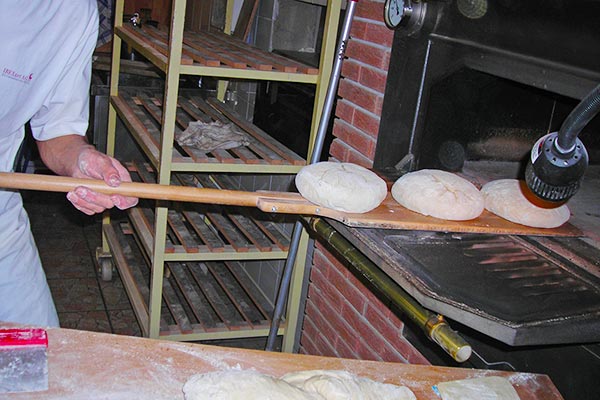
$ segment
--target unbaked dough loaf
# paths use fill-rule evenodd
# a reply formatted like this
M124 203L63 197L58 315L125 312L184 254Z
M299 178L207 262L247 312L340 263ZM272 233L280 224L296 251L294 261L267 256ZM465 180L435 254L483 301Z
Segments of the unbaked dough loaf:
M280 400L284 399L295 400L322 400L321 396L315 396L282 380L251 370L224 370L194 375L185 383L183 390L185 400Z
M408 173L399 178L393 185L391 190L393 198L401 205L413 211L426 215L448 220L468 220L476 218L483 212L484 202L482 194L471 182L455 174L441 170L429 169L425 169Z
M382 383L357 376L345 371L325 370L304 371L287 374L280 379L251 370L224 370L194 375L183 385L184 400L372 400L416 400L411 390L405 387Z
M516 391L509 381L503 377L493 376L446 382L438 383L436 386L441 396L442 400L469 400L473 399L482 400L518 400L520 399Z
M295 181L297 189L304 198L320 206L351 213L364 213L370 211L380 205L387 195L387 186L384 180L368 169L352 163L326 162L321 162L303 167L296 176Z
M406 387L378 382L370 379L357 376L346 371L328 370L314 370L310 371L303 371L291 373L283 376L282 379L310 393L321 395L324 399L331 400L412 400L416 399L411 390Z
M514 179L502 179L489 182L482 187L481 191L485 200L485 208L489 211L509 221L532 227L547 228L552 228L557 227L565 223L570 218L570 210L565 204L557 208L544 208L536 206L529 201L522 192L521 187L521 181Z

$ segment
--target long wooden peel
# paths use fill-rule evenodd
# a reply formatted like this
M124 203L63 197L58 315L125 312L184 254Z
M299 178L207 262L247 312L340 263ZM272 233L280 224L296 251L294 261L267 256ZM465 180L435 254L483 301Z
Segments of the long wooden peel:
M58 176L0 172L0 188L61 192L69 192L80 186L105 194L116 194L147 199L251 207L255 207L264 212L303 215L315 215L334 219L351 227L434 231L526 235L561 236L582 236L582 231L570 224L565 224L560 227L551 229L528 227L505 220L487 211L477 218L469 221L449 221L422 215L411 211L399 205L390 194L379 207L367 213L357 214L344 212L319 206L310 202L297 193L262 191L245 191L143 183L125 182L117 187L112 187L99 180L80 179Z
M252 207L258 207L262 199L267 202L279 200L293 204L303 203L307 202L298 193L274 192L257 192L169 185L131 182L124 182L116 187L111 187L101 180L81 179L61 176L18 173L10 173L0 172L0 187L6 188L58 192L69 192L80 186L84 186L96 192L107 194L115 194L146 199L162 200ZM275 209L270 209L269 212L280 212Z

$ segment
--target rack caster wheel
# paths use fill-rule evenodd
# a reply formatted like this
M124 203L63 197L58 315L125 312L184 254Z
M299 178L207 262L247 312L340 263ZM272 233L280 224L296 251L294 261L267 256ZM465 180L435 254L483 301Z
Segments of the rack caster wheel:
M99 274L101 275L102 280L107 282L112 281L113 274L113 270L114 266L112 260L112 254L103 252L101 248L97 248L96 251L96 259L98 267Z

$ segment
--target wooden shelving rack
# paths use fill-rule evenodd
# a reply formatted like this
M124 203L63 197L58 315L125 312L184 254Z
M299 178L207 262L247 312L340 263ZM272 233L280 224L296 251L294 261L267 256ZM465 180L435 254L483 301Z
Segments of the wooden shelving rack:
M146 156L147 163L134 162L128 165L135 180L165 184L231 189L234 184L226 173L295 174L308 162L215 99L205 99L179 88L180 75L192 75L228 79L263 80L315 84L315 98L309 148L313 145L333 63L342 0L328 0L319 69L256 48L221 32L183 32L186 0L173 0L170 29L163 30L147 26L137 27L123 23L124 0L117 0L115 7L115 31L111 64L110 102L108 124L107 152L114 155L117 115L121 119ZM103 252L111 255L123 281L144 335L148 337L178 340L205 340L267 336L273 306L240 267L241 261L286 260L290 238L270 216L253 209L197 204L141 201L139 206L128 211L128 221L111 221L107 215L103 222ZM220 121L234 123L251 137L250 145L205 153L192 148L179 146L174 140L176 133L185 130L190 121ZM165 90L158 93L147 90L135 92L119 90L120 57L123 40L165 73ZM291 351L294 345L304 267L304 257L300 256L295 266L285 320L278 331L283 337L282 350ZM308 236L304 234L299 247L299 255L307 254Z
M210 153L205 153L190 147L181 148L175 144L172 149L171 171L234 172L242 165L245 172L254 173L296 173L302 166L306 165L306 161L273 139L259 128L242 119L216 99L205 100L196 95L188 96L180 94L177 105L175 132L182 132L191 121L201 120L205 122L217 121L234 122L253 138L251 145L227 150L216 150ZM153 93L145 92L129 93L121 91L119 95L111 99L111 103L143 149L154 167L158 168L161 152L161 133L159 129L163 113L162 100L162 93Z

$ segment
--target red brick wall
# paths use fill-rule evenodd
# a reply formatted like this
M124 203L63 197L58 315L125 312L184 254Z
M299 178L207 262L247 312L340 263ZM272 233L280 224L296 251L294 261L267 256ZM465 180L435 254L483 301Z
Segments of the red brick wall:
M301 353L358 359L400 362L418 364L429 363L402 335L404 324L343 265L321 245L316 243L300 348ZM339 161L351 162L367 167L372 167L384 93L393 34L383 23L383 1L361 1L357 6L351 30L351 35L346 52L347 58L342 65L342 77L339 86L333 133L335 137L330 149L330 157Z
M357 6L350 33L351 37L346 50L347 58L342 65L342 78L339 84L338 94L340 98L337 103L333 133L335 137L330 149L330 156L338 161L351 162L367 167L372 167L388 68L393 32L383 24L383 2L367 1L359 1Z
M402 335L404 323L393 313L372 293L341 263L322 246L317 244L315 250L311 275L300 349L300 353L358 359L397 362L416 364L428 364L428 362Z

